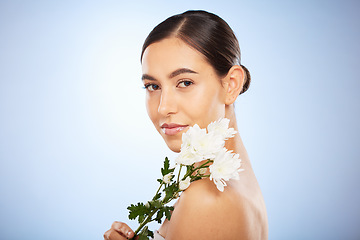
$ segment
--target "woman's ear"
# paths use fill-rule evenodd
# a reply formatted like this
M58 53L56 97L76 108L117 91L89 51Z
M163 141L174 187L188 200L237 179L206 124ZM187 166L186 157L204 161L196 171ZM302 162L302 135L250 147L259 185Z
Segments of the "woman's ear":
M235 65L231 67L226 77L222 80L224 86L226 90L225 105L230 105L234 103L236 99L239 95L243 87L245 75L245 73L241 66Z

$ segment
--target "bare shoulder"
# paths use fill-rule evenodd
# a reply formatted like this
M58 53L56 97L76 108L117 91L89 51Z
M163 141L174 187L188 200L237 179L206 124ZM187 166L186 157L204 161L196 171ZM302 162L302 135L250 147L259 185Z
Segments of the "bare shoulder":
M246 197L236 187L236 183L225 187L225 191L221 192L216 188L215 184L208 179L204 179L192 183L188 189L184 192L177 203L168 226L166 236L166 240L198 239L267 239L263 235L261 215L261 210L256 205L253 200Z

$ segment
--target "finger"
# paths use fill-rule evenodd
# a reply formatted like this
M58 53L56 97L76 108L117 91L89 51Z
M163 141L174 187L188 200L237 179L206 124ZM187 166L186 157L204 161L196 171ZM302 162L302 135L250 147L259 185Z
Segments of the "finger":
M111 229L109 229L109 230L105 232L103 236L104 236L104 240L109 240L110 233Z
M126 223L120 222L115 221L112 225L112 227L111 228L117 231L123 236L129 238L130 238L134 237L134 233L133 231Z
M113 229L111 229L109 230L108 231L104 233L104 239L107 240L124 240L129 239L125 237L120 234L120 233Z

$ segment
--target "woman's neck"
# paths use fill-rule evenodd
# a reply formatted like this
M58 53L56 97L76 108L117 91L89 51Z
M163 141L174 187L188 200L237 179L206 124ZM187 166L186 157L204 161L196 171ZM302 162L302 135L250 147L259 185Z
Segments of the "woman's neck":
M225 117L231 120L230 121L229 127L232 128L237 131L237 134L232 138L227 140L225 144L225 146L228 150L232 150L235 153L239 154L242 161L242 168L251 169L252 169L248 154L241 138L238 127L235 114L234 107L233 105L229 105L231 106L226 106L225 113Z
M231 119L230 120L229 128L234 128L237 132L234 137L227 140L226 139L225 145L226 149L231 150L235 153L239 155L241 160L242 166L242 168L245 168L252 171L251 163L250 162L247 152L240 136L238 128L235 114L233 105L226 107L225 118ZM205 160L193 165L196 167L198 167L206 162L206 160Z

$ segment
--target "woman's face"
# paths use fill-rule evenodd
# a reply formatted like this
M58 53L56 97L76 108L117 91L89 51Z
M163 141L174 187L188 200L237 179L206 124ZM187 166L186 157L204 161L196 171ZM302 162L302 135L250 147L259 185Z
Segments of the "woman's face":
M186 132L189 127L198 124L201 128L205 128L209 123L225 116L225 102L226 92L221 83L221 79L217 75L211 65L205 60L204 56L177 38L169 38L149 45L145 50L142 61L143 82L146 89L146 105L148 114L154 125L172 151L179 152L181 147L182 139L182 133Z

